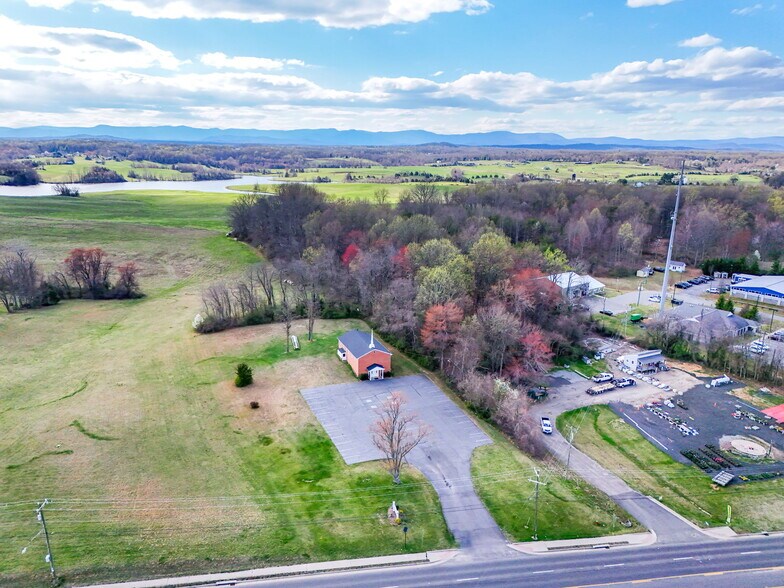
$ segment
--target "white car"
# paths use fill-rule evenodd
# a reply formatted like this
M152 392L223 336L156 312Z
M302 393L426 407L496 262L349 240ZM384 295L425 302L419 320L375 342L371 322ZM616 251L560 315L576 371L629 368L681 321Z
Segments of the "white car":
M653 296L649 296L648 300L651 302L660 303L661 301L661 296L659 295L651 295Z
M541 417L541 429L544 434L552 434L553 430L551 421L549 417Z

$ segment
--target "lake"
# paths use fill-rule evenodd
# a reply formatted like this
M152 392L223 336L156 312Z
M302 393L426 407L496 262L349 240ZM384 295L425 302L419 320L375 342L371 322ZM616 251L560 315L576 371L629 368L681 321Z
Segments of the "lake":
M78 189L83 193L122 191L157 190L215 192L229 192L229 186L240 185L252 185L257 183L261 185L272 185L281 183L272 178L260 176L243 176L228 180L190 181L142 181L118 183L84 184L67 184ZM54 189L55 184L43 184L32 186L0 186L0 196L17 197L40 197L56 195Z

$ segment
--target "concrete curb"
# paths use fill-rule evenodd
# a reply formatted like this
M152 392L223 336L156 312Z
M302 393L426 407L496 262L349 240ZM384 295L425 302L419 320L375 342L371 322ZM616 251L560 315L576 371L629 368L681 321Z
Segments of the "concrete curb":
M331 572L358 570L390 566L411 565L431 563L435 564L447 561L457 554L459 550L441 550L429 552L347 560L342 560L254 569L242 571L176 577L95 585L91 585L85 588L168 588L220 583L228 583L260 579Z
M653 544L657 541L656 533L650 532L582 539L513 543L508 544L511 549L529 555L541 555L558 554L566 552L601 549L612 549L648 546Z
M645 496L650 500L666 510L690 526L704 535L713 539L730 539L739 537L741 535L738 534L728 526L706 528L702 528L678 513L652 496Z

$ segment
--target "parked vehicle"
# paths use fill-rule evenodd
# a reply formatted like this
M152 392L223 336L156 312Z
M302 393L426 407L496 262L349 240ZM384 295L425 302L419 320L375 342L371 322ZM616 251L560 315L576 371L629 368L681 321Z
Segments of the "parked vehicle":
M665 272L665 268L661 266L657 266L653 268L655 272L663 273Z
M683 304L683 300L674 298L671 299L671 304L674 306L678 306Z
M586 391L587 394L592 395L598 395L615 389L616 388L615 384L611 383L608 383L590 388Z
M660 303L661 301L661 296L659 295L651 295L653 296L649 296L648 300L651 302Z
M613 381L614 385L618 388L623 388L636 385L636 381L631 378L619 378Z
M776 341L784 341L784 331L776 331L770 335L770 339Z
M612 311L607 309L603 309L599 311L599 313L608 316L614 316L615 313Z
M599 383L607 382L612 380L614 376L610 373L603 372L605 373L600 373L595 375L591 378L594 382Z
M679 282L675 284L675 287L681 289L687 289L691 287L692 286L690 283L686 282Z
M549 417L541 417L541 429L544 434L552 434L553 430L551 421Z
M713 287L706 289L706 291L707 293L712 294L719 294L721 293L719 288Z

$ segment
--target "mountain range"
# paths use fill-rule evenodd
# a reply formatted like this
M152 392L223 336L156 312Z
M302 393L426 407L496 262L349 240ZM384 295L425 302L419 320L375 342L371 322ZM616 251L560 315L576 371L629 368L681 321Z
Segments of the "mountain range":
M356 130L318 129L274 130L199 128L184 126L129 127L100 125L92 127L64 127L42 126L16 128L0 127L0 139L35 139L90 138L117 139L135 141L234 144L302 145L309 146L407 146L439 143L462 146L487 147L519 147L545 149L563 148L589 150L626 149L677 149L763 151L784 151L784 136L777 136L753 138L654 140L616 137L582 138L569 139L554 133L515 133L504 131L458 134L440 134L422 130L379 132Z

